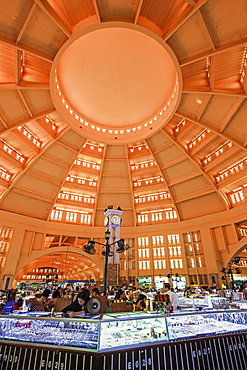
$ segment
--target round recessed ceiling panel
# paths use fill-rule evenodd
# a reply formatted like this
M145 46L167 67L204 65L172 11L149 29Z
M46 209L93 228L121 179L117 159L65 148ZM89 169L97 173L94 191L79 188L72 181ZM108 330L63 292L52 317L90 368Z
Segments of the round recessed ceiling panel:
M139 26L127 24L112 23L105 26L95 26L74 35L64 46L56 57L51 76L52 96L56 107L68 124L85 136L98 141L120 143L133 141L147 137L164 125L174 112L179 102L181 95L181 82L180 69L172 51L157 35Z

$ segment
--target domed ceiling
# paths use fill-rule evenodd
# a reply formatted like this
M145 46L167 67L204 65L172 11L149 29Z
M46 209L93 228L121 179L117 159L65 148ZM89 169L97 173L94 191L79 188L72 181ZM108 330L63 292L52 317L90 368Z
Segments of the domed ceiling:
M247 4L245 0L105 0L24 0L4 1L0 5L0 209L43 220L98 226L103 226L104 209L109 205L123 208L123 226L137 226L148 214L156 223L163 214L163 221L181 221L227 210L233 207L231 196L247 185L247 105L246 100Z

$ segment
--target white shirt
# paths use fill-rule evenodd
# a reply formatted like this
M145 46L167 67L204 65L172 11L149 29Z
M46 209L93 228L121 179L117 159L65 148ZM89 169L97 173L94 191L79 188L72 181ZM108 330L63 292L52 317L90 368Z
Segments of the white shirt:
M173 306L173 309L176 310L178 306L178 298L176 293L169 290L170 291L168 291L165 293L169 295L170 303L170 305Z

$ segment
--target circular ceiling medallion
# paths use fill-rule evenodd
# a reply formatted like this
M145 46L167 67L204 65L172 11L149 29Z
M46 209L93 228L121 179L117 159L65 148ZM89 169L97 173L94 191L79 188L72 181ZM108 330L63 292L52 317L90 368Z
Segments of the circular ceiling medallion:
M51 88L54 104L67 123L85 136L98 141L108 143L123 143L142 139L149 136L165 124L177 108L181 95L181 73L176 59L170 48L155 34L139 26L128 24L113 23L109 24L93 26L76 34L62 47L55 60L51 75Z

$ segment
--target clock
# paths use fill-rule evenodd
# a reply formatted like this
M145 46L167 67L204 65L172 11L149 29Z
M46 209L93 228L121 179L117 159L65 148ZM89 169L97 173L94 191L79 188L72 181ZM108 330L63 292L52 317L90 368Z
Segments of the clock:
M111 218L111 223L115 225L120 225L121 221L121 218L117 215L113 215Z
M104 226L108 226L109 222L109 218L107 215L104 219Z

